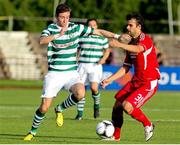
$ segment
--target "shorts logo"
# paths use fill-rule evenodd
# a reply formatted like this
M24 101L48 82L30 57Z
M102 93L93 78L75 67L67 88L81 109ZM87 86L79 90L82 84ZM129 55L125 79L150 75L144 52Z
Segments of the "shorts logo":
M143 94L138 94L137 97L134 98L135 102L134 100L134 103L136 105L141 102L143 98L142 95Z

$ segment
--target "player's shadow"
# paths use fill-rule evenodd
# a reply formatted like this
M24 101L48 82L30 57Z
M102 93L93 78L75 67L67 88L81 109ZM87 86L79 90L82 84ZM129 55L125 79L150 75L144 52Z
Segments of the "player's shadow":
M91 117L93 118L89 118L85 117L81 120L76 120L78 119L66 117L65 120L69 120L80 121L102 121L103 119L104 118L99 118L101 117L94 119L96 118Z
M44 138L43 141L44 142L52 142L53 144L66 143L70 143L71 145L71 143L75 144L73 143L78 144L76 143L81 144L83 143L83 142L88 140L88 141L92 142L90 140L94 141L98 138L92 137L82 137L76 136L78 137L73 136L75 137L69 136L36 136L40 139L40 138ZM56 139L55 138L57 139L55 140L50 140L52 141L46 140L46 138ZM81 140L79 142L76 140Z
M82 137L76 136L78 137L73 136L75 137L67 136L49 136L37 135L34 140L35 142L36 138L39 142L43 137L43 142L47 142L62 143L60 142L64 143L64 141L72 143L75 143L75 142L78 143L78 142L76 141L73 142L73 140L81 140L81 142L79 142L80 143L82 143L84 139L85 140L96 140L97 138L90 137L86 138L88 137ZM6 133L6 134L1 133L0 136L1 139L6 139L4 140L11 139L22 140L23 142L24 134L14 134L8 133L10 134ZM46 140L46 138L50 139L50 138L53 140ZM55 140L52 139L57 139ZM68 141L69 140L71 141Z
M6 134L1 133L0 136L1 139L5 138L6 139L14 139L23 138L24 136L25 135L19 134L12 134L8 133L10 134L6 133Z

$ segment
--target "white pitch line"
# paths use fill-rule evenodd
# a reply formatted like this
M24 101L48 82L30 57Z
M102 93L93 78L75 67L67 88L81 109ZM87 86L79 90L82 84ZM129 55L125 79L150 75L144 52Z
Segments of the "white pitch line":
M0 115L0 119L8 119L6 118L11 119L21 119L25 117L25 118L28 116L18 115L13 115L6 117L8 116L4 116ZM171 119L164 120L166 119L155 119L150 121L155 122L174 122L174 123L178 122L179 124L180 120L176 119L175 121L175 119L169 120ZM94 120L94 118L89 118L85 117L84 120ZM133 119L123 119L126 121L136 121ZM46 119L52 119L53 118L54 120L54 117L46 117ZM101 117L96 120L104 120L104 118L101 118ZM31 117L31 118L34 116L30 116L27 118ZM66 121L66 118L65 119Z
M38 108L38 106L0 106L0 109L11 110L19 109L30 110ZM143 111L158 112L180 112L180 109L142 109ZM101 108L101 110L108 110L113 108ZM93 109L91 107L87 107L84 109Z
M8 105L10 106L0 106L0 109L10 110L21 109L27 110L31 110L38 107L39 106L33 106L35 107L31 106L12 106Z

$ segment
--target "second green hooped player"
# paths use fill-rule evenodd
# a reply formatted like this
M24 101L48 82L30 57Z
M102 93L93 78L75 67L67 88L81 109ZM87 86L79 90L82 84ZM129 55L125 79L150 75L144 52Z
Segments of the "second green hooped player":
M80 38L79 43L79 54L80 52L79 59L79 64L78 71L82 80L83 81L85 85L90 85L90 88L92 93L92 97L94 101L94 108L93 106L94 112L94 118L95 118L99 117L100 113L99 108L100 110L100 93L98 89L99 85L102 79L102 75L103 71L102 68L102 64L104 64L110 53L108 39L102 36L92 35L88 35L90 36L84 36ZM85 96L82 100L77 103L77 115L75 119L80 120L82 119L84 109L85 101ZM93 19L88 19L86 25L96 29L98 28L98 24L96 19L92 18Z

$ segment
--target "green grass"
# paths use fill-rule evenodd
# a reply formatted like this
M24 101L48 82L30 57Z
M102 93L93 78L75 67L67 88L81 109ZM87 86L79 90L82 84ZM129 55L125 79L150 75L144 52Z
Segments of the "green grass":
M35 80L37 81L31 80L0 80L0 88L5 88L9 87L7 88L13 88L11 87L16 88L40 88L42 86L43 82L42 80Z
M98 122L104 119L110 120L112 108L114 100L113 96L117 91L102 91L101 104L101 117L95 121L93 118L93 110L92 99L90 96L90 92L87 93L87 102L85 107L84 118L82 121L73 120L76 114L76 108L74 107L68 109L64 111L64 125L60 128L57 127L55 123L55 115L53 109L57 103L62 101L66 98L67 94L65 91L60 92L60 93L54 101L51 107L39 129L36 137L31 142L23 141L23 138L27 133L30 129L34 113L40 103L40 99L41 89L15 89L5 88L0 90L0 144L25 144L29 143L34 144L120 144L142 144L146 143L144 140L144 131L142 125L138 122L125 114L125 119L124 124L122 129L121 140L120 142L105 141L101 141L98 137L95 132L95 128ZM147 143L154 144L176 144L180 143L180 92L158 92L142 109L147 115L153 121L156 126L153 138Z

